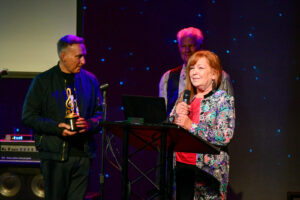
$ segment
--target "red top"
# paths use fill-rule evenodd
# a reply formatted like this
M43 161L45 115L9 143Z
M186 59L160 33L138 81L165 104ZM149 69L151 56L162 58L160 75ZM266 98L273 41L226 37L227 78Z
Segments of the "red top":
M190 107L189 113L188 117L195 123L197 123L199 122L200 108L202 98L196 98L191 102ZM192 153L176 152L176 161L183 163L192 165L196 165L196 153Z

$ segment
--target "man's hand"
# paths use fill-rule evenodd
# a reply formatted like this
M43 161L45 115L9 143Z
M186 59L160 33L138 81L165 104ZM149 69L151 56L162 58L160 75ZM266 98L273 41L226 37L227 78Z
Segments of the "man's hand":
M63 136L70 136L74 135L78 133L77 131L70 131L70 125L65 123L59 123L58 126L60 128L64 128L63 132L62 133Z
M81 117L79 117L76 121L76 127L80 130L77 132L82 133L86 132L89 128L89 125L85 119Z

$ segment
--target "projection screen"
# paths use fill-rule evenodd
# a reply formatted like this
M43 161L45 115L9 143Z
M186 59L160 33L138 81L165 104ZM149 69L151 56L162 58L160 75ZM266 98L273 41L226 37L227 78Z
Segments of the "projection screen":
M1 4L0 9L0 25L1 29L0 36L0 69L4 68L8 69L8 76L14 74L36 74L44 71L55 65L58 61L58 57L56 48L56 44L59 38L67 34L76 34L77 14L77 0L0 0Z

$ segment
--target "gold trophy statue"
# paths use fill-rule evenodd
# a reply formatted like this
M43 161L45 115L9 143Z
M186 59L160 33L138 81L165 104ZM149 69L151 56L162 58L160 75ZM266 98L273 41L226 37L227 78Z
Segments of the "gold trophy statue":
M70 125L71 128L69 129L72 131L76 131L77 129L75 122L79 116L76 109L77 108L77 104L74 100L74 97L71 93L71 89L69 88L66 89L67 97L68 97L65 104L66 106L66 115L65 117ZM75 105L76 103L76 107Z

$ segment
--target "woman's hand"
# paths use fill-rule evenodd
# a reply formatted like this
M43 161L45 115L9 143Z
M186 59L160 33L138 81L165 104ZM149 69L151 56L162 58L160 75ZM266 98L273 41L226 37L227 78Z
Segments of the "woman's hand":
M192 125L192 120L190 120L188 116L189 112L190 106L184 102L181 102L177 104L175 109L176 115L175 119L173 123L174 123L182 127L187 130L191 130L190 129Z
M180 126L189 131L191 129L193 121L192 123L192 121L187 115L179 114L175 117L174 123Z
M176 107L176 115L180 115L180 114L184 115L188 115L190 106L188 105L184 102L181 102L177 104Z

